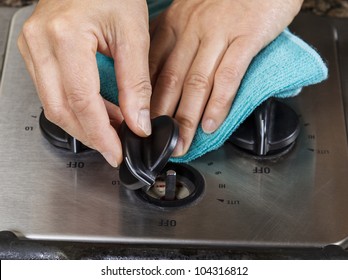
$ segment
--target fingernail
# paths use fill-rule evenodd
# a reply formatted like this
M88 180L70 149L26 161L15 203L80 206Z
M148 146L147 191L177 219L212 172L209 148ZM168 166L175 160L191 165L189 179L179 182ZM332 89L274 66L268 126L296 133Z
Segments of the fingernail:
M105 152L107 153L102 153L103 156L106 160L112 167L117 168L118 166L117 160L116 160L112 154L113 153Z
M184 148L184 144L183 139L179 137L175 148L173 154L173 156L177 157L183 155Z
M203 122L202 127L204 132L209 134L214 132L217 128L217 126L216 122L212 119L208 119Z
M139 111L138 118L138 126L148 137L151 133L151 126L150 115L150 111L147 109L143 109Z

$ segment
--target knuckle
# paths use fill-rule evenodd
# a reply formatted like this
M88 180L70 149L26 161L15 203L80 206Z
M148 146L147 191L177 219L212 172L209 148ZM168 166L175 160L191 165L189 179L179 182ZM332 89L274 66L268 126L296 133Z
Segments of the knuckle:
M182 115L180 116L176 116L176 120L177 120L180 126L181 127L186 130L194 130L196 127L196 125L194 121L190 116L186 115Z
M71 25L69 19L65 16L58 16L60 17L55 17L50 20L47 24L47 31L49 35L50 36L59 44L66 42L68 35L71 31Z
M212 96L210 100L210 104L215 108L222 109L229 109L231 101L230 97L225 94L223 94L216 96Z
M55 105L49 105L45 107L44 113L47 119L60 127L64 127L65 123L64 110L61 106Z
M179 77L175 71L171 70L167 70L165 71L160 73L160 74L158 77L157 82L164 86L165 87L170 89L174 89L178 88L180 84L180 80Z
M152 86L150 80L147 78L141 78L139 82L136 84L135 84L133 88L136 93L137 93L139 98L149 99L151 96L152 90Z
M236 67L229 66L225 66L217 71L215 77L215 84L222 85L230 84L230 83L240 79L241 77L241 71Z
M86 132L87 136L87 141L89 144L91 146L98 150L99 149L103 146L102 140L99 134L93 131L91 132Z
M81 90L79 89L74 89L70 91L70 92L67 96L68 102L73 111L77 114L82 114L89 108L91 101L87 94Z
M199 72L194 72L196 73L191 73L186 80L185 85L196 90L205 90L210 88L210 84L208 76L205 75Z
M35 39L38 35L38 24L36 20L34 19L30 19L26 21L23 26L22 31L24 37L27 41L28 42Z

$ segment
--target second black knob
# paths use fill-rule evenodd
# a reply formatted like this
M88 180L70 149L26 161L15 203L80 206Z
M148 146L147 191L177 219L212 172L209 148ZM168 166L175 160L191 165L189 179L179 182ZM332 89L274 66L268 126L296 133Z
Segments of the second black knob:
M300 131L299 118L295 111L287 105L273 98L270 98L260 105L239 127L232 135L229 140L231 142L236 146L246 152L259 157L264 157L282 154L291 148L298 136Z

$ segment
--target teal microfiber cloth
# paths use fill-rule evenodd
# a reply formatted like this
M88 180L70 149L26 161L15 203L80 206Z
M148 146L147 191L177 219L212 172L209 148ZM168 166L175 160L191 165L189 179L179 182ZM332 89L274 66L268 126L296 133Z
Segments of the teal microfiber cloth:
M227 117L223 123L214 133L210 134L204 133L200 124L197 130L194 138L189 150L184 156L177 158L170 158L174 162L189 162L203 155L208 152L219 148L251 113L257 106L270 97L285 98L297 95L303 87L320 82L327 78L328 70L325 64L317 52L299 38L286 29L278 37L262 50L258 54L252 61L241 83L230 111ZM97 53L97 59L100 77L101 93L104 98L116 104L117 104L117 88L114 69L114 63L112 59Z

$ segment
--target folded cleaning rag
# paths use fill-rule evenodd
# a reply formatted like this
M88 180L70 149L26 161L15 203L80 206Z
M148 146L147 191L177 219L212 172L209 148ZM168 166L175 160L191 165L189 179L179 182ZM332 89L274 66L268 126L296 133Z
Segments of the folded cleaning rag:
M285 30L273 41L267 46L253 59L241 83L229 113L222 125L213 134L208 134L204 133L200 125L197 130L189 151L184 156L177 158L170 158L174 162L189 162L203 155L208 152L219 148L231 135L238 127L252 112L257 106L270 97L286 98L296 95L301 91L302 87L317 83L327 78L328 70L325 64L316 51L298 37L292 34L289 30ZM117 104L117 88L113 64L113 60L100 54L97 54L97 59L100 76L101 93L104 98L116 104Z

